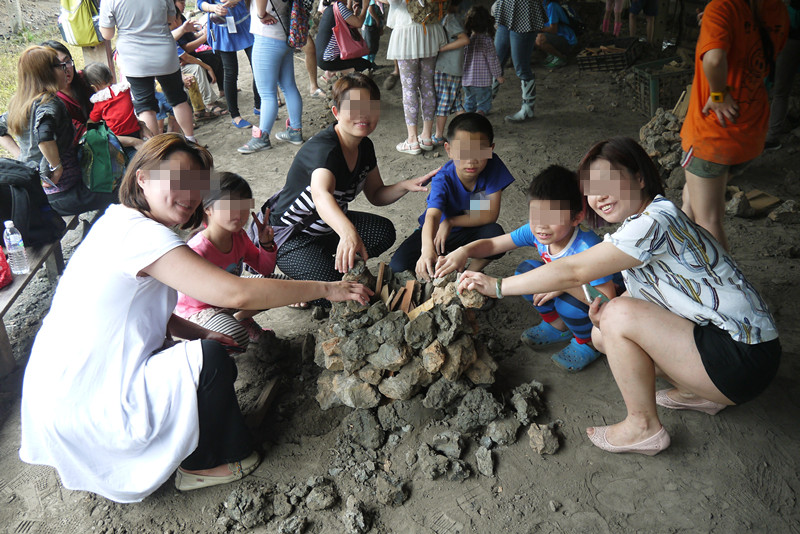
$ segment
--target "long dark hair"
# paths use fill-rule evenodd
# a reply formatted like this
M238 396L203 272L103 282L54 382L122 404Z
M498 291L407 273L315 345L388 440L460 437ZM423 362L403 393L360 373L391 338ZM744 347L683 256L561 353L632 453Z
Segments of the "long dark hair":
M84 115L88 119L93 105L90 101L90 96L94 93L84 79L82 73L78 71L74 64L74 60L69 50L65 45L58 41L52 40L48 40L41 43L42 46L55 50L58 53L65 54L71 60L73 60L73 69L74 73L73 78L70 84L70 88Z
M464 26L466 34L470 36L474 33L483 33L487 34L493 39L495 35L495 20L484 6L476 5L469 9L466 15Z

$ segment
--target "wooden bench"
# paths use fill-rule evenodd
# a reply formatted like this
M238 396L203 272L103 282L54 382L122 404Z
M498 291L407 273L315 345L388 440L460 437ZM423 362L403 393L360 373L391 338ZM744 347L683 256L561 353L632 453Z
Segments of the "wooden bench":
M53 243L36 247L25 247L29 266L29 273L22 275L14 275L12 283L0 290L0 377L5 376L13 371L16 366L10 341L3 320L3 316L11 307L40 268L45 265L48 278L53 285L64 269L64 261L60 240ZM77 228L79 221L79 216L75 215L64 218L68 231Z

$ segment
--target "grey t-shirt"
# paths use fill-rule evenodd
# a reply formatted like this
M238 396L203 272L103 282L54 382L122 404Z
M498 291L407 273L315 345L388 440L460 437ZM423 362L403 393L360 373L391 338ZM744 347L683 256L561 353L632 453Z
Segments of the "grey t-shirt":
M464 47L458 49L439 53L436 61L435 70L454 76L462 76L463 71L464 53ZM455 41L460 33L465 33L465 29L459 19L453 14L448 14L442 19L441 23L444 28L447 35L448 43Z
M108 28L117 27L118 38L117 43L124 75L138 77L164 75L175 72L180 69L176 45L168 26L168 18L175 17L175 8L173 0L102 0L100 10L100 26Z

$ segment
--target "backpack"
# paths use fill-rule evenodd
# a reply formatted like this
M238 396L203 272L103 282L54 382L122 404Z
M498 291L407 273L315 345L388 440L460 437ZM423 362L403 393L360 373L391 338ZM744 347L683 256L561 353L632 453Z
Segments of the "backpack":
M575 8L570 4L565 2L560 4L567 18L566 24L572 28L575 33L576 37L582 35L586 30L586 24L585 24Z
M58 26L63 39L69 44L82 47L98 45L104 40L99 28L98 1L96 5L95 0L61 0L61 8L58 20Z
M78 149L78 155L82 170L83 180L89 191L104 193L111 193L117 188L128 163L128 159L119 140L103 122L88 124L86 133L80 139Z
M4 220L12 220L21 233L26 246L35 246L53 242L60 239L65 234L66 226L63 220L52 208L42 187L38 170L13 159L0 158L0 217Z
M440 7L443 13L447 13L447 1L441 2L430 0L406 0L407 10L411 17L413 22L424 25L426 24L437 23L440 19Z

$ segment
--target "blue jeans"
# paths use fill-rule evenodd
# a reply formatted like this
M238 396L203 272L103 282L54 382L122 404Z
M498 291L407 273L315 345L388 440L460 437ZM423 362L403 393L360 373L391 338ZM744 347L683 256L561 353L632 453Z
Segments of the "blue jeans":
M506 26L498 25L495 37L495 48L501 65L505 65L510 54L518 79L526 81L534 79L534 74L531 68L530 63L531 56L535 46L535 39L538 32L533 32L519 33L509 30Z
M491 87L463 86L464 96L464 102L463 107L466 112L472 112L479 111L487 115L491 109L492 103L492 92Z
M261 112L259 126L263 133L269 134L276 119L278 110L277 99L277 86L280 85L285 97L291 127L299 130L302 126L301 120L302 112L302 99L295 83L293 52L284 40L280 40L256 35L252 55L252 67L254 79L261 99Z

